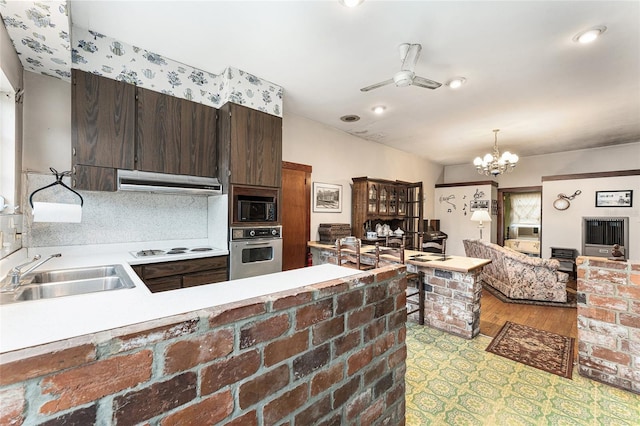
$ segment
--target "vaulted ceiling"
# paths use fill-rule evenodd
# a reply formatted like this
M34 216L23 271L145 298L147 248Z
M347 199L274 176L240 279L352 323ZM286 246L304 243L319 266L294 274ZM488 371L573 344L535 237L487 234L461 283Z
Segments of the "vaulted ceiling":
M640 2L636 1L405 1L366 1L353 10L333 1L117 1L68 1L71 24L108 35L194 67L218 74L231 65L284 87L284 113L294 113L362 137L445 164L463 164L488 151L493 143L493 129L499 128L499 148L525 156L640 141ZM438 89L387 86L363 93L360 88L391 78L401 65L398 48L401 43L420 43L423 50L415 68L416 74L444 84ZM595 26L607 26L601 38L586 46L571 40L579 32ZM466 77L466 83L456 91L443 83L456 76ZM361 120L345 123L339 117L350 114L358 115ZM378 104L387 107L383 115L376 115L371 109Z

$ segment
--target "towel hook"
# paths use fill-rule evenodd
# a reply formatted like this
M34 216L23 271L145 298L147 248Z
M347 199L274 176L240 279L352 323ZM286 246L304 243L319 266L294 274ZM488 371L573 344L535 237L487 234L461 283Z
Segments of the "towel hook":
M31 193L29 198L29 202L32 209L33 207L33 200L32 202L33 197L36 193L45 189L56 185L60 185L77 195L80 199L80 206L83 206L83 197L77 192L68 186L62 181L63 177L71 175L71 171L65 171L60 173L52 167L49 167L50 171L56 176L56 181L50 184L38 189Z

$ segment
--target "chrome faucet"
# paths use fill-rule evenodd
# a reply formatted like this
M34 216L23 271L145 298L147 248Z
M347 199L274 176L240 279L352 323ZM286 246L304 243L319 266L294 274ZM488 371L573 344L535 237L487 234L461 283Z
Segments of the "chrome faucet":
M7 275L2 281L2 284L0 288L0 292L8 292L16 290L18 288L23 277L31 272L46 262L54 258L63 256L60 252L52 255L47 258L40 260L42 255L35 255L32 260L28 260L12 268ZM26 271L22 271L22 268L35 261L40 261L29 267Z

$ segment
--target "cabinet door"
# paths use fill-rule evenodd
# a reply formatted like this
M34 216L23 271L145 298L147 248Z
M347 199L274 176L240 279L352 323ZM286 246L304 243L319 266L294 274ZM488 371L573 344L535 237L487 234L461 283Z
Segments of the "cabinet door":
M107 191L113 192L117 190L116 173L116 169L114 168L99 167L75 164L73 167L72 187L80 190Z
M378 213L381 215L387 215L388 213L388 190L387 186L383 185L380 185L379 200L378 209Z
M397 192L397 188L394 184L394 186L387 186L388 202L388 214L391 215L396 216L398 212L398 203Z
M368 190L367 207L367 214L377 214L378 212L379 188L377 184L372 182L368 182L367 185Z
M404 185L397 187L397 216L406 216L407 212L407 187Z
M177 174L180 174L180 166L181 116L182 99L138 87L137 92L137 124L136 128L137 142L137 170Z
M135 86L93 74L73 69L72 74L72 163L97 167L134 169L135 101Z
M231 183L249 185L281 187L282 131L282 119L262 112L232 103L231 110L231 134L230 161Z
M180 150L181 154L180 163L180 174L198 176L213 177L217 176L216 124L217 109L211 107L182 99L181 113L182 117L181 139Z

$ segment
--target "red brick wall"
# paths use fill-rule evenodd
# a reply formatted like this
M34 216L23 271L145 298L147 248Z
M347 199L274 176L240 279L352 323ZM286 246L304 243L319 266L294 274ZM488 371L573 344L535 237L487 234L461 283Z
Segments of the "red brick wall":
M600 258L579 257L578 262L578 329L579 373L584 376L640 394L640 263L612 261Z
M5 354L0 357L0 425L54 424L156 424L164 426L181 424L278 425L404 424L406 287L404 266L390 266L342 280L335 280L287 292L105 332L68 341Z

